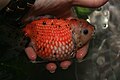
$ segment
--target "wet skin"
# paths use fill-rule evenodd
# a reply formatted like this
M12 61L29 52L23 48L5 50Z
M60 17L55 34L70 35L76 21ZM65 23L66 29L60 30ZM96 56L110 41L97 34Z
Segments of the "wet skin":
M74 17L74 15L71 10L72 6L77 5L87 7L99 7L106 3L109 0L62 0L64 1L60 0L50 0L52 1L46 0L36 0L35 5L33 6L28 14L26 14L22 20L24 23L29 22L29 21L34 19L34 18L39 16L41 15L50 14L48 15L53 15L59 18L65 18ZM77 51L76 58L80 60L81 59L87 54L87 50L88 48L89 42ZM29 47L26 48L25 51L29 59L33 61L36 60L37 55L36 54L33 48L29 46ZM50 71L51 73L55 72L55 71L57 67L55 63L50 63L46 65L46 69ZM65 61L61 62L60 66L64 69L66 69L70 66L72 62L70 61Z
M80 50L79 49L83 47L89 40L90 42L90 40L94 34L94 26L90 24L86 21L82 19L61 19L51 18L53 19L45 18L41 18L40 20L36 20L26 25L27 26L23 28L23 30L25 34L25 36L30 38L31 43L29 45L34 48L33 49L29 48L26 49L28 50L25 50L28 56L31 60L35 60L36 58L36 56L38 56L44 60L51 61L62 61L60 65L63 69L67 69L70 66L71 62L69 60L72 58L76 57L79 61L86 55L84 51L87 51L83 49L82 51ZM56 70L56 67L50 67L55 65L51 64L48 64L50 65L47 65L47 69L53 68L50 70L53 70L50 72L56 72L52 69L55 68ZM77 53L80 51L81 51L81 53ZM34 52L36 53L33 53Z

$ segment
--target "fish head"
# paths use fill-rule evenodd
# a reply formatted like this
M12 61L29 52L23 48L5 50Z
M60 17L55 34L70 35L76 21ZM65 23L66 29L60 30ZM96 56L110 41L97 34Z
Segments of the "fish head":
M85 20L81 19L77 20L71 20L71 24L72 30L73 40L76 45L77 48L79 48L86 44L86 43L90 41L90 40L94 34L94 30L95 32L94 27L94 26L89 23Z

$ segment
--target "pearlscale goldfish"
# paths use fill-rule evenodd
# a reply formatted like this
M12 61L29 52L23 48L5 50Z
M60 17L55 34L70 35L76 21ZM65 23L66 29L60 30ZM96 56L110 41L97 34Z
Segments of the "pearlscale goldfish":
M30 38L32 43L32 46L35 51L39 57L45 60L54 61L59 61L69 59L74 57L78 49L79 49L89 41L92 37L94 33L94 27L86 21L82 19L55 19L42 18L42 19L34 21L26 25L26 27L22 29L25 33L25 36Z

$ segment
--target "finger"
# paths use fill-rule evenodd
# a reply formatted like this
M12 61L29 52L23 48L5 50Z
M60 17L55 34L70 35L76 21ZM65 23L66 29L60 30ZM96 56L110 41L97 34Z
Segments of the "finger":
M85 7L99 7L103 5L108 1L110 0L73 0L73 4L72 2L73 5L77 5Z
M69 61L64 61L60 63L60 67L63 69L67 69L71 64L73 62Z
M25 48L25 51L27 55L30 60L35 61L37 57L37 56L35 52L32 47L29 47Z
M51 16L55 16L57 18L67 18L71 16L75 16L74 15L71 9L64 11L59 10L54 12L55 13L52 12L44 13L49 15L50 13ZM36 11L33 12L32 10L32 12L26 15L22 18L22 22L25 23L30 22L28 21L33 21L34 20L42 14L39 14L43 12L37 12L39 11L35 12Z
M54 73L57 67L55 63L49 63L46 65L46 69L51 73Z
M79 62L84 58L87 53L89 44L88 42L87 44L82 47L82 48L77 51L76 58L78 61Z
M30 18L31 19L35 19L33 18L38 16L48 14L46 15L51 15L61 18L59 17L64 17L62 18L67 17L71 15L71 10L70 10L72 6L71 7L72 0L56 0L58 1L54 0L50 0L52 1L46 0L37 0L34 5L28 13L28 14L25 15L22 20L24 22L28 22Z

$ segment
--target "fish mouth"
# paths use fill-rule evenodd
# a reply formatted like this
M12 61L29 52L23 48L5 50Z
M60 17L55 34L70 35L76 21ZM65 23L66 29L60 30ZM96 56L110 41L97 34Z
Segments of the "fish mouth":
M95 26L87 21L87 22L89 25L89 27L90 25L93 32L92 35L93 37L95 34L96 29Z

